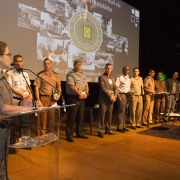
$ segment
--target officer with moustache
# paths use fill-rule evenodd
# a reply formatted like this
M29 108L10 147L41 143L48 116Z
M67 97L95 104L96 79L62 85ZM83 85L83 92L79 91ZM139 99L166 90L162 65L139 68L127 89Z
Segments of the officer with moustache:
M81 71L82 65L82 61L78 59L74 61L74 68L67 74L66 79L66 91L68 95L68 104L76 104L75 106L69 107L68 106L67 113L66 133L66 138L68 142L74 142L73 137L73 128L74 122L76 119L76 136L77 138L88 139L88 137L84 135L83 128L84 113L85 105L85 99L88 97L89 93L89 89L88 84L86 79L86 75Z

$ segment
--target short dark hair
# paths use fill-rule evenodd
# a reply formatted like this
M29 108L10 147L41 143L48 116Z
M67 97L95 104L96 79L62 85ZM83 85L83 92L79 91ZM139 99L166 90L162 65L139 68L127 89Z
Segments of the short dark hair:
M81 63L83 62L79 59L75 59L77 60L74 60L74 65L78 64L79 63L83 64Z
M152 69L150 69L149 68L148 73L150 73L155 70Z
M52 63L52 59L51 61L49 58L45 58L43 62L44 63L48 60Z
M111 63L107 63L105 66L105 68L108 66L112 66L112 64Z
M13 57L13 62L18 58L22 58L22 59L24 58L20 55L18 54Z
M0 41L0 55L3 55L7 46L8 45L4 42Z
M133 69L133 73L135 69L139 69L138 70L140 69L138 67L134 67Z

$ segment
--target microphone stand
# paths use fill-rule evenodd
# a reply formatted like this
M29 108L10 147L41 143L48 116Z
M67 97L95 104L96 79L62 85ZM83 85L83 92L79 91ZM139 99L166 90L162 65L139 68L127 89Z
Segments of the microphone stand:
M25 80L25 81L29 88L31 92L32 96L32 98L33 110L37 110L36 105L35 97L33 91L31 87L28 83L23 73L23 68L19 68L19 72L22 73L23 77ZM36 116L37 116L37 115L36 114Z

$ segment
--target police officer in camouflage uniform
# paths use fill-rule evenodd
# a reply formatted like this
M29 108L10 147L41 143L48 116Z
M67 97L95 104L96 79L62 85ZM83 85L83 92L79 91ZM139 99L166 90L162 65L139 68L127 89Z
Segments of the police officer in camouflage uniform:
M66 135L67 141L72 142L74 142L73 137L73 126L75 119L76 121L76 137L79 138L87 139L89 137L85 136L84 137L83 128L84 111L85 105L85 100L88 96L89 90L88 84L86 79L86 75L81 71L82 63L82 61L80 60L75 60L74 63L74 69L69 72L66 77L66 91L68 95L68 104L77 104L74 106L68 107L67 112L67 118L66 131Z

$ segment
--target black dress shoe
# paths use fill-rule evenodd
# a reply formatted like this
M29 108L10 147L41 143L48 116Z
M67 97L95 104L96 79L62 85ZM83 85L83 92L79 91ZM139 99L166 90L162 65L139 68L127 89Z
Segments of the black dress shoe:
M83 135L84 136L76 136L76 138L88 139L88 137Z
M22 149L28 150L32 150L32 148L30 147L26 147Z
M136 127L134 126L132 126L132 129L136 130Z
M67 141L70 142L74 142L73 138L67 138Z
M147 126L147 124L142 124L143 126Z
M115 135L116 133L112 131L105 131L105 134Z
M103 134L102 133L98 133L98 137L103 138L104 138Z
M126 133L125 132L123 129L117 129L118 132Z
M124 131L130 131L126 128L123 128Z
M144 128L141 126L136 126L136 128Z
M16 148L13 148L13 153L16 154L17 154L17 152Z

